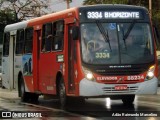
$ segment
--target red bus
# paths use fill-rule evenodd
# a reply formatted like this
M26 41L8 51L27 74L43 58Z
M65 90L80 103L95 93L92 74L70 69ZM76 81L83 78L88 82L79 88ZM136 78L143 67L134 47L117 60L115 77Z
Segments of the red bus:
M89 6L73 8L63 11L47 15L27 21L6 26L4 36L4 42L2 64L3 69L2 80L4 86L11 89L17 89L22 101L37 100L39 95L53 95L58 96L62 105L64 105L69 98L76 98L83 101L85 98L100 97L105 97L109 96L113 99L122 99L123 103L130 104L134 102L135 95L140 94L156 94L158 83L157 74L158 76L158 64L156 55L155 40L153 33L151 20L147 9L142 7L123 5L98 5L94 6Z

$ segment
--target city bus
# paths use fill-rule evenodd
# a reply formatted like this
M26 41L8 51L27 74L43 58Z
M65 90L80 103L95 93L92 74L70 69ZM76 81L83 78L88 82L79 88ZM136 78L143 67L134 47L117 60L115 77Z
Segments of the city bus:
M9 89L17 89L22 101L27 101L32 100L37 102L39 95L51 95L59 97L60 104L64 106L69 101L75 99L83 102L87 98L92 98L109 97L112 99L121 99L124 104L133 104L136 95L143 94L156 94L158 85L158 63L156 55L156 50L155 37L153 33L153 29L149 13L146 8L138 6L122 5L97 5L93 6L85 6L68 9L63 11L46 15L26 21L21 22L9 25L6 26L4 32L3 53L2 62L2 82L3 86Z

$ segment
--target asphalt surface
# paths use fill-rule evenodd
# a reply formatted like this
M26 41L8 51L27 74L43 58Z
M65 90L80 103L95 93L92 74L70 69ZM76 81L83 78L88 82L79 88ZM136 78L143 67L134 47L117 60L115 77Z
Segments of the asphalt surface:
M0 98L14 99L17 99L18 97L18 91L12 90L13 91L6 89L4 89L0 87ZM158 87L157 94L158 95L160 95L160 87Z
M30 112L39 111L44 111L44 114L48 113L46 115L51 119L41 118L37 118L37 120L42 120L40 119L49 120L69 120L74 118L80 120L95 120L98 118L103 119L103 117L106 117L106 112L108 113L116 111L127 111L125 112L131 111L136 112L148 110L152 112L155 111L160 111L160 106L159 102L160 94L160 86L158 89L158 94L156 95L142 96L144 95L137 96L133 105L134 106L123 106L121 101L111 101L111 105L107 105L106 99L92 99L86 100L86 104L81 106L77 105L70 106L64 111L61 110L56 101L50 100L45 100L41 99L40 98L39 103L34 104L26 103L21 103L17 91L11 91L7 89L4 89L0 88L0 105L3 111L6 110L11 111L15 110L22 111L32 111ZM141 118L135 117L108 117L104 119L111 120L137 120L151 120L150 117L139 117ZM160 118L160 117L153 117L152 116L153 120L159 120ZM45 115L42 114L44 117Z

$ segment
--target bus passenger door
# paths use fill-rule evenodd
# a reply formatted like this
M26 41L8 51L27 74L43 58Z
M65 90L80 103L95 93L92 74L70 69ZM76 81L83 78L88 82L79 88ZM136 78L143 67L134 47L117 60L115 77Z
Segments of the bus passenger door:
M76 52L75 54L76 50L76 46L75 42L72 38L72 36L71 32L72 32L71 30L73 26L73 24L70 24L68 27L68 93L72 94L73 92L74 94L75 88L75 84L76 74L75 76L76 72L75 70L76 58Z
M13 68L11 71L11 75L10 79L11 77L10 82L11 82L10 85L11 83L11 88L14 89L16 88L16 84L18 84L18 81L15 81L14 77L15 73L15 63L14 65L15 59L14 61L15 55L15 44L16 36L14 35L11 36L11 42L12 40L11 44L13 44L13 45L10 52L11 52L11 61L13 62L10 62L11 66L11 68Z
M2 66L3 64L2 79L3 79L2 82L2 86L6 88L11 90L15 88L14 73L14 53L15 49L14 51L15 46L14 48L15 44L15 37L16 31L12 31L11 33L10 31L10 36L8 38L10 39L5 39L5 42L8 41L8 43L3 43L5 44L3 50L6 50L4 51L3 52L3 56L2 63L3 61ZM8 51L7 53L6 55L6 51ZM8 48L6 47L7 45L8 47Z
M32 48L34 48L33 57L33 64L34 62L33 67L33 69L34 71L33 70L34 74L33 72L34 76L33 74L34 84L34 90L35 92L39 92L40 88L39 90L39 67L40 53L40 47L41 33L41 29L39 30L35 30L34 32L36 41L35 39L34 43L34 47Z

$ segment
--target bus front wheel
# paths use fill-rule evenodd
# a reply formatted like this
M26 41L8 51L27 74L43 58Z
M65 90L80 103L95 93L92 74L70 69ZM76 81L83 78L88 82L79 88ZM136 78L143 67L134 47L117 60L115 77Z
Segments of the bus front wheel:
M59 99L61 107L62 107L63 109L66 104L66 100L67 100L65 87L64 83L63 78L60 79L59 88Z
M20 84L20 90L21 100L22 102L26 102L28 100L28 96L26 91L25 90L25 86L24 82L23 77L21 77Z
M133 104L135 97L135 95L124 95L123 97L122 95L122 100L124 105L129 105Z
M30 102L37 103L38 101L39 95L35 93L32 93L26 92L25 87L24 81L23 77L21 77L20 84L20 91L21 101L24 102Z

